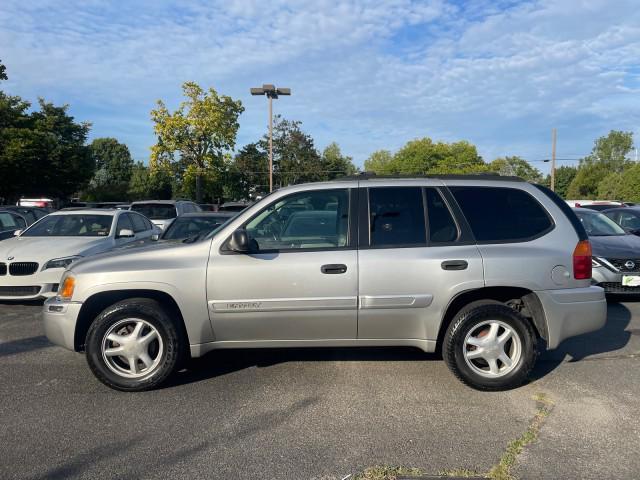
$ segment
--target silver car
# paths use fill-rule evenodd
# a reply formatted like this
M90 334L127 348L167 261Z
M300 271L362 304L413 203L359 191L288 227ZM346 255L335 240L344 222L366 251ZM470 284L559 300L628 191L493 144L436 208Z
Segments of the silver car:
M140 248L74 263L63 277L59 294L44 304L44 323L48 339L71 350L84 351L90 368L98 379L115 390L134 391L149 389L161 384L187 357L198 357L214 349L273 347L398 346L415 347L429 353L441 348L446 363L459 379L478 390L497 390L515 387L525 381L534 364L539 337L553 350L566 338L602 328L606 317L604 290L591 285L591 251L585 230L567 204L547 189L515 178L481 175L432 178L394 179L363 176L338 181L293 186L277 191L246 210L201 241Z
M56 212L42 218L23 231L18 231L19 235L4 241L0 242L0 300L30 300L56 296L61 276L67 267L77 260L128 245L139 245L151 242L153 235L161 231L149 221L137 213L115 210L93 209L82 209Z
M152 221L152 223L164 231L174 221L176 217L189 213L195 213L203 211L200 206L193 202L185 200L150 200L146 201L140 201L134 202L130 205L129 210L134 211L143 215Z

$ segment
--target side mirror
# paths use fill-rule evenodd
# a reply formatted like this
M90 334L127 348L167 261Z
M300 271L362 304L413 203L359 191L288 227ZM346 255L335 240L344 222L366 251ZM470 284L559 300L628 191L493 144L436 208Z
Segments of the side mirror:
M16 236L18 236L24 231L21 229L14 231L13 235Z
M156 233L151 235L151 240L154 241L158 241L160 237L160 235Z
M228 245L230 250L235 252L242 253L248 253L250 249L250 244L248 235L245 229L236 229L232 234Z
M128 229L121 229L118 233L116 238L129 238L134 237L134 233L132 230Z

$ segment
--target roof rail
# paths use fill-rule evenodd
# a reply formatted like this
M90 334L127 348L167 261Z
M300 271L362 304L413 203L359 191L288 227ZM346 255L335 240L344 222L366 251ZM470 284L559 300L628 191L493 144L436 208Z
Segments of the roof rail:
M470 174L392 174L378 175L374 172L361 172L354 175L347 176L336 178L337 181L346 180L397 179L418 179L422 178L441 179L458 179L481 180L506 181L514 181L525 182L525 180L517 176L503 176L493 172L481 172Z

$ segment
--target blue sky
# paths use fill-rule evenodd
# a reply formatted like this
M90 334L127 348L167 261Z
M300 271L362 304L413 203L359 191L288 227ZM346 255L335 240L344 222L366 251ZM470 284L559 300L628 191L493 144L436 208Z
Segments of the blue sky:
M290 87L294 95L277 100L274 110L287 118L301 120L320 148L335 140L358 166L376 149L396 150L410 139L426 136L443 141L467 140L475 144L486 161L501 155L519 155L532 161L550 157L551 128L558 128L558 158L577 158L590 152L594 139L614 128L640 133L640 10L636 1L614 0L494 1L396 0L319 1L244 0L162 2L151 0L108 2L93 0L3 0L0 9L0 55L10 77L1 88L35 102L39 95L58 104L67 103L76 119L93 123L91 137L113 136L126 143L136 159L146 161L154 138L149 112L159 98L175 109L181 98L180 84L189 79L243 101L246 111L241 115L238 147L257 139L267 130L267 106L264 97L251 97L248 88L266 83ZM537 162L533 164L546 172L549 165Z

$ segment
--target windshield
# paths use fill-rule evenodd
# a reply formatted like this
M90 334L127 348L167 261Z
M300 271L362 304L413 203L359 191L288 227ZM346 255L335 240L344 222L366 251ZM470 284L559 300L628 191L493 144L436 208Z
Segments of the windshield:
M25 231L21 236L30 237L63 236L96 237L104 237L109 235L113 219L112 215L86 214L73 214L71 215L51 215L41 220Z
M616 223L605 215L594 211L575 210L575 212L582 223L586 231L589 236L604 236L623 235L627 233Z
M139 213L151 220L160 220L176 218L177 215L175 206L171 204L160 204L147 203L143 204L139 204L131 206L131 210Z
M169 226L162 237L165 240L175 240L188 238L197 235L206 234L220 226L228 220L230 216L216 216L208 215L200 217L179 217Z

